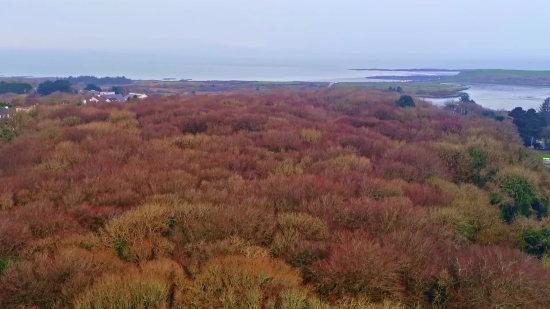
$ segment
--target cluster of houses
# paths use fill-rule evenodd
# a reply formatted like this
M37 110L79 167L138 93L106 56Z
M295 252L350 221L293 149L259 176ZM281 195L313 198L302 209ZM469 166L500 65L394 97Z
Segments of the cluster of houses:
M87 104L88 102L93 103L107 102L105 103L114 102L123 102L127 101L131 99L143 99L147 98L147 95L138 93L130 93L125 96L118 94L114 92L106 92L90 91L88 97L83 99L82 102L83 104Z
M82 99L83 104L91 103L112 102L124 102L133 99L144 99L148 97L147 95L139 93L130 93L125 96L118 94L114 92L106 92L90 91L87 96ZM7 106L0 105L0 119L5 119L10 118L14 109ZM25 112L27 113L36 109L36 104L29 107L15 107L15 112Z
M8 107L10 106L5 106L1 108L0 109L0 119L4 119L12 117L11 116L12 108ZM36 104L28 107L16 107L15 110L16 113L24 112L27 113L35 110L36 106Z

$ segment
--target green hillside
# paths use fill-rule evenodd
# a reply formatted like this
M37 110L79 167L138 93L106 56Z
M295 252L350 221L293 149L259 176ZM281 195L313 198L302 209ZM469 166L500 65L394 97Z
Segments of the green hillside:
M481 70L471 70L463 71L457 75L448 78L447 81L450 82L477 83L506 84L517 85L544 86L550 86L550 71L538 71L516 70L483 69Z

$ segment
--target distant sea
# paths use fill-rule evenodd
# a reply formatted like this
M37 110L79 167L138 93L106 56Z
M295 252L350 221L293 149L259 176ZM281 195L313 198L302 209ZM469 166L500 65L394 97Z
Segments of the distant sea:
M11 76L62 77L84 75L107 76L125 76L132 79L152 79L161 80L167 78L201 80L297 81L357 82L366 81L365 76L400 75L398 72L355 71L348 70L354 68L382 68L386 69L413 68L466 69L477 68L538 69L550 68L550 61L535 63L527 61L447 61L428 59L374 59L370 57L341 58L297 57L278 57L257 55L224 57L220 56L170 52L144 52L138 51L118 52L83 50L16 49L0 49L0 75ZM411 75L409 71L401 75Z
M0 49L0 76L66 77L83 75L106 76L125 76L132 79L152 80L173 79L188 79L200 81L216 80L267 81L311 81L334 82L373 82L378 80L366 79L367 76L405 76L419 73L376 71L354 71L349 69L368 69L372 68L395 69L427 68L450 69L473 69L486 68L540 70L550 70L550 60L438 60L436 56L419 59L364 57L345 58L295 57L278 57L259 55L222 56L209 54L165 52L72 50L30 49ZM523 87L491 85L470 85L469 94L478 103L491 109L511 109L517 105L525 108L538 107L544 98L550 96L550 88ZM431 99L436 104L441 104L448 99ZM422 74L443 74L440 72L422 72Z

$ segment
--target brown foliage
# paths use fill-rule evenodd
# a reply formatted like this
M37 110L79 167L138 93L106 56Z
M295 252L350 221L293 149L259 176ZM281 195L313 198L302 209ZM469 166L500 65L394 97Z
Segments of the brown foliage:
M363 296L379 301L387 297L398 297L404 294L405 288L402 284L400 269L409 257L400 254L391 247L382 245L374 241L369 240L365 235L358 234L344 235L341 240L343 244L334 247L329 258L314 263L313 268L314 277L313 281L317 291L321 295L329 298L334 294L340 297L344 295Z
M91 255L83 249L65 250L54 256L49 256L45 254L41 254L29 261L16 262L7 267L0 278L0 308L12 308L18 305L35 306L42 308L57 308L70 306L74 297L88 286L98 276L107 268L113 266L112 262L104 257Z
M0 308L37 307L110 307L114 303L162 308L241 307L247 304L261 308L375 308L379 306L471 308L488 306L550 308L547 272L539 261L511 248L520 244L525 227L541 225L534 216L508 226L501 220L500 206L514 200L503 190L502 180L517 176L531 183L540 209L549 198L550 173L535 155L522 148L513 124L454 114L418 100L417 108L397 108L394 94L366 89L332 87L316 89L192 96L156 96L130 103L39 106L34 119L23 121L13 141L0 144L0 266L5 267L0 277Z

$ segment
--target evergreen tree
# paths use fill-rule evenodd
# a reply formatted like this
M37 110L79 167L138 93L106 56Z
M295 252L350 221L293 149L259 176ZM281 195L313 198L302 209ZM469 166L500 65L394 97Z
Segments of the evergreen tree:
M459 100L461 102L475 102L470 98L469 94L465 93L464 93L460 95Z
M101 91L101 88L98 86L94 84L88 84L84 89L85 90L90 91L94 90L92 91Z
M111 89L111 91L115 92L115 94L120 94L124 96L126 96L130 91L127 87L119 86L113 86Z
M73 91L71 83L67 80L58 80L51 82L53 81L48 80L40 84L39 85L37 89L37 93L43 96L48 95L54 92L65 92L69 93Z
M545 99L543 103L541 104L539 108L539 112L546 122L546 124L550 124L550 97L546 99Z
M542 136L542 132L546 124L546 122L542 115L534 109L530 109L526 111L519 107L517 107L510 112L508 116L513 117L513 122L516 126L520 135L523 140L525 145L528 146L534 145L535 141Z
M20 94L24 94L28 93L32 90L32 86L30 84L21 82L10 82L0 81L0 94L13 93Z
M415 104L411 96L407 95L402 95L396 102L397 105L401 107L415 107Z

